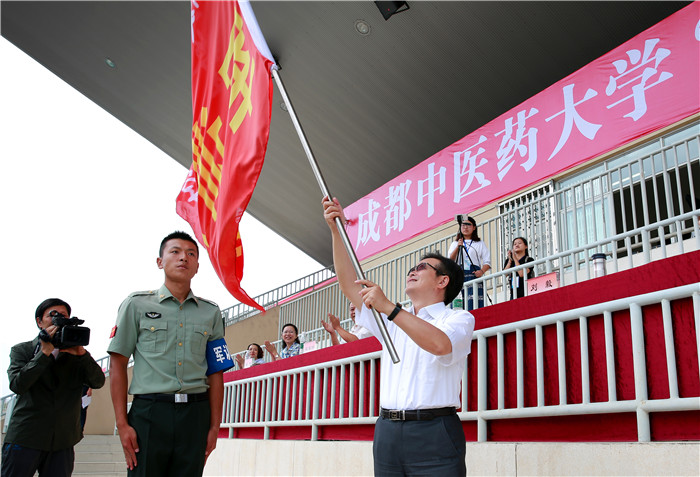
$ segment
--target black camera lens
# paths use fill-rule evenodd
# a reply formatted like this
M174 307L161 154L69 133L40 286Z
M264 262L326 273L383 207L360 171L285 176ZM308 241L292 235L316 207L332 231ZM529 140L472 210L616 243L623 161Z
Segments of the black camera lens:
M58 329L50 340L53 345L59 349L63 349L75 346L85 346L89 344L90 332L89 328L78 326L85 322L77 317L68 318L63 314L53 309L49 314L52 318L52 322ZM46 341L46 336L40 338Z

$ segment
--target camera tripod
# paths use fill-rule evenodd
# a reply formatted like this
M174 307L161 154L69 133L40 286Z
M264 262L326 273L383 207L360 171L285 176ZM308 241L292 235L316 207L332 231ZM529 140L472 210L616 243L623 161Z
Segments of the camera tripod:
M464 243L464 237L460 232L459 237L462 241L462 244L458 245L458 250L457 263L462 269L464 273L464 283L468 282L476 278L475 272L482 269L480 267L474 264ZM474 294L472 285L468 285L467 293L465 293L465 288L463 284L460 294L462 298L462 309L470 311L474 309ZM483 297L485 294L491 304L492 304L490 297L484 292L483 283L477 285L477 297L479 301L479 308L484 307L484 299ZM468 269L465 263L465 256L468 263Z

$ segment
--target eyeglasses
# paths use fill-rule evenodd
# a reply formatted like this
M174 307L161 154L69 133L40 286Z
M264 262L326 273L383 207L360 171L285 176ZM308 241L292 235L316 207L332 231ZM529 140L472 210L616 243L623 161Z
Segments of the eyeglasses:
M442 272L437 268L427 262L421 262L415 266L410 269L409 268L408 275L410 275L413 271L418 272L424 270L428 267L433 268L439 276L440 275L446 275L446 274Z

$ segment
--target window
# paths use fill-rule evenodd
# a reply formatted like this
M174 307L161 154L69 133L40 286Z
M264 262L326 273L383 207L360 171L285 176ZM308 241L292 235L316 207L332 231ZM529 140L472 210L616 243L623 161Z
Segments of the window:
M563 250L567 250L683 214L700 207L700 175L698 159L700 123L695 123L671 133L558 182L556 186L560 223L559 232ZM677 232L673 224L655 230L651 235L651 247L658 246L662 240L669 244L677 240ZM619 257L642 250L641 235L635 235L617 243ZM682 233L687 233L693 227L690 219L684 224Z
M510 248L513 240L517 237L525 237L528 241L529 255L536 259L546 257L557 252L557 236L553 233L555 220L554 199L551 193L554 185L550 182L537 189L527 192L498 205L501 221L501 240L505 249L494 255L494 251L492 250L492 263L495 257L505 256L506 250ZM538 266L535 272L539 275L545 273L544 266Z

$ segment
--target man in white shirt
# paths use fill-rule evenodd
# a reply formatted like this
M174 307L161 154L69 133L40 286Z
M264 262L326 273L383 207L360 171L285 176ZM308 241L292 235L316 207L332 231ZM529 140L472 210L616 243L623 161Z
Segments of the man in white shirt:
M370 330L383 346L381 365L380 401L381 413L376 423L373 448L375 475L465 475L465 435L455 408L460 406L460 381L471 345L474 317L468 311L448 309L447 305L456 297L462 286L463 272L455 262L438 254L427 254L409 271L405 291L414 306L406 309L388 299L378 285L367 280L357 280L352 263L345 249L334 221L336 217L345 220L341 206L336 199L323 198L324 217L332 233L334 265L341 291L361 311L356 323ZM401 361L394 365L387 351L370 308L376 309L381 315Z

